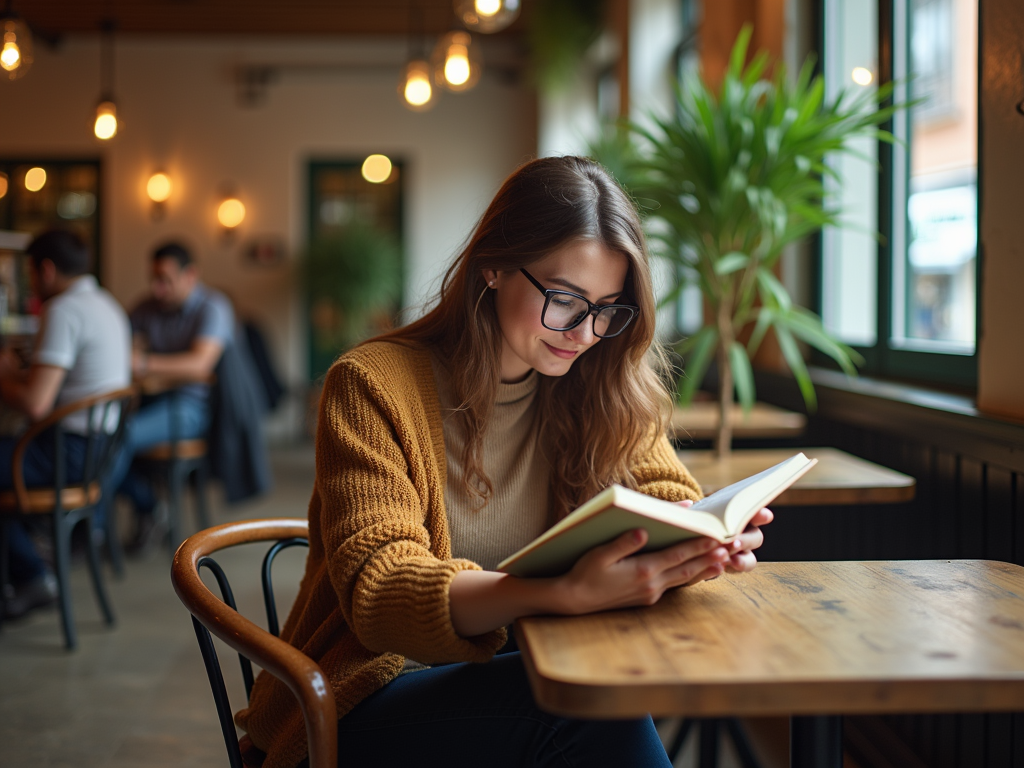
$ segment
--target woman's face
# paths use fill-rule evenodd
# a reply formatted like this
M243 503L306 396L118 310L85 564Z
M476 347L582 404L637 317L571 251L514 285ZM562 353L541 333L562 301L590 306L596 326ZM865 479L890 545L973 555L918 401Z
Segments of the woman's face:
M533 369L546 376L563 376L585 351L601 340L593 334L593 317L587 317L579 326L567 331L552 331L543 326L541 318L545 297L518 269L511 271L484 270L484 278L495 292L496 311L503 338L501 362L501 381L508 382L520 380ZM617 303L623 291L628 270L628 262L625 256L594 240L576 240L565 245L526 268L544 288L566 290L582 295L595 304Z

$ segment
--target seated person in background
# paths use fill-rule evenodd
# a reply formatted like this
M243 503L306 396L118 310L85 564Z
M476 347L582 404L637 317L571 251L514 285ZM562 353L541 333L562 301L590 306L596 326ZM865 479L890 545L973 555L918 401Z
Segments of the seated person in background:
M77 400L129 386L131 338L128 319L120 304L89 275L89 252L82 240L72 232L54 229L39 236L29 244L30 272L36 292L43 303L40 329L29 367L24 370L18 357L10 348L0 353L0 394L5 404L24 413L35 422L47 416L54 409ZM55 599L58 591L55 577L37 553L21 519L8 520L12 593L5 602L5 618L14 618ZM34 439L25 455L23 469L28 487L53 485L53 436ZM86 413L70 415L64 422L67 482L80 480L84 462ZM17 438L0 438L0 488L13 488L12 457Z
M146 400L129 425L122 454L116 464L113 479L119 492L131 498L137 514L136 536L129 549L143 548L160 533L154 514L156 502L151 486L143 474L129 471L132 457L155 445L175 439L195 439L206 435L210 418L210 386L205 382L212 374L225 349L234 339L234 316L229 302L223 295L202 284L189 250L179 243L171 242L157 248L152 256L151 294L129 314L136 348L132 355L132 370L136 378L164 379L181 384L175 391Z

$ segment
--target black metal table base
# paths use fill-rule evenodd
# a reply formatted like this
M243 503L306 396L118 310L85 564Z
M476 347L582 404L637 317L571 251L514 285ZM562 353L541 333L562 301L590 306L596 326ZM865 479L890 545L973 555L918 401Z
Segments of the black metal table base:
M760 768L760 767L741 724L736 718L687 718L682 721L667 751L670 761L674 764L694 727L699 730L698 755L698 768L718 768L720 739L723 730L730 739L743 768Z

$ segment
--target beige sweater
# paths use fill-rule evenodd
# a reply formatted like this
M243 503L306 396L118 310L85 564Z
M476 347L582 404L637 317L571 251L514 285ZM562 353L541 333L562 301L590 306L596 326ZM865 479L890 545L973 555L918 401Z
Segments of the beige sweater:
M483 470L492 483L493 494L486 505L481 507L479 497L471 496L463 487L464 468L462 462L465 439L460 420L455 417L460 405L450 387L448 370L434 357L432 361L442 412L447 471L444 499L452 546L453 556L472 560L486 570L495 570L499 563L544 532L554 521L548 519L550 466L537 439L537 394L539 375L533 371L521 382L499 385L495 405L483 438L482 453Z
M327 374L320 403L316 444L316 478L308 512L310 545L303 581L280 636L320 664L334 692L340 717L400 673L405 656L425 662L488 661L506 639L503 628L474 638L462 638L452 629L447 592L456 572L480 567L472 561L453 558L444 501L446 466L441 410L428 351L390 343L368 343L342 356ZM293 767L306 756L305 727L296 700L284 685L263 671L255 682L249 706L236 714L236 722L249 734L255 746L268 754L263 768ZM648 453L636 457L632 466L641 491L666 499L699 498L699 489L663 436Z

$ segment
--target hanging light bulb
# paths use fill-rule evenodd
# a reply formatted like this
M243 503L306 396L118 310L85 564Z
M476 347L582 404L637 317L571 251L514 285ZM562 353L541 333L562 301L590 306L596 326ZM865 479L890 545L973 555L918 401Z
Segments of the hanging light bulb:
M476 85L482 70L478 49L470 33L462 31L454 31L441 38L438 42L432 56L436 84L454 92L467 91Z
M455 14L467 28L473 31L484 33L492 33L500 31L506 28L518 17L520 10L520 0L455 0L454 5Z
M113 97L114 63L114 22L110 20L104 20L101 26L102 32L100 54L102 95L97 106L93 126L94 136L104 141L113 138L118 132L120 125L117 114L117 107Z
M0 33L2 37L0 41L0 77L5 77L10 80L15 80L24 76L30 68L33 60L33 48L31 32L23 20L11 11L8 3L8 9L0 18Z
M436 102L436 92L431 81L431 67L427 61L420 59L409 62L404 69L398 85L398 91L401 98L406 107L414 111L426 111L432 108Z
M112 100L102 100L96 110L96 115L94 123L94 133L96 137L102 140L108 140L112 138L117 134L118 128L116 105Z

